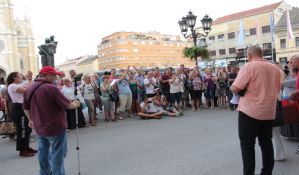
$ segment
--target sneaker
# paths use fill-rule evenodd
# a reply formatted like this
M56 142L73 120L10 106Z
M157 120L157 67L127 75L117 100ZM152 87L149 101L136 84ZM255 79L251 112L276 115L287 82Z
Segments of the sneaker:
M130 115L127 116L130 118L134 118L134 116Z
M299 154L299 146L296 151L296 154Z
M119 118L118 116L119 120L124 120L124 118L120 116Z
M24 157L31 157L35 155L35 154L28 151L20 151L19 154L19 156Z

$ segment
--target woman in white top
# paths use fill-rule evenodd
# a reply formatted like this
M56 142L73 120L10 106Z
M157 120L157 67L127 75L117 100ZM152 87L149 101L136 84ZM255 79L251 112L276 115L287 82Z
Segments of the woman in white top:
M23 95L26 91L26 87L22 84L22 77L20 73L16 72L13 72L8 75L7 81L8 85L8 93L13 103L12 112L12 118L14 123L15 123L17 130L17 135L16 150L19 151L19 156L25 157L29 157L34 156L34 155L37 151L29 147L29 138L31 131L31 130L28 125L29 121L24 112L23 109L22 105L24 101Z
M93 87L91 80L91 75L87 74L85 74L83 78L83 82L80 86L81 93L83 97L88 108L88 112L90 120L90 124L93 126L95 126L97 125L96 121L95 104L95 87Z
M85 120L82 110L82 104L84 107L85 103L85 102L80 92L81 91L77 91L77 98L75 95L74 90L74 86L72 86L72 83L70 79L71 78L65 77L62 80L62 84L60 85L63 85L61 89L62 94L70 101L73 101L77 99L80 101L81 105L79 108L75 109L68 109L66 110L67 114L67 117L68 129L72 129L76 128L76 110L78 110L78 127L82 127L87 126Z
M146 91L146 95L149 99L150 98L155 96L155 88L158 88L157 83L158 83L156 79L155 77L154 79L153 72L151 71L149 71L146 78L144 79L144 83Z

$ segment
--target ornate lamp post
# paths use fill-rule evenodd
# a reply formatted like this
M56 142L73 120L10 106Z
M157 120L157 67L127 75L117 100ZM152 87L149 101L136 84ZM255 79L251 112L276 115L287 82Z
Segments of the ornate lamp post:
M195 32L197 31L194 29L196 22L196 20L197 16L196 16L190 11L189 11L187 16L181 18L178 23L180 27L182 35L186 38L192 37L194 45L195 46L197 46L197 38L203 37L207 37L210 31L211 31L211 27L213 19L207 15L205 15L201 21L202 25L202 30L203 28L204 33ZM196 65L198 64L197 61L197 54L195 57ZM188 33L188 28L190 28L190 34L186 34Z

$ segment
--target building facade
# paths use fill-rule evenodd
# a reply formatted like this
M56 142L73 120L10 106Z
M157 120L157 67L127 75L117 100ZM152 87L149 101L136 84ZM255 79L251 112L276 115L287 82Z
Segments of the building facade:
M87 56L82 59L81 60L81 61L77 63L77 69L75 69L77 73L88 73L92 74L97 72L99 71L98 67L99 69L99 60L97 55L92 55L94 56Z
M276 54L276 61L278 61L284 64L286 64L290 57L294 54L298 54L299 52L299 8L292 8L289 12L290 20L294 37L289 39L288 35L287 26L287 22L286 11L279 21L276 27L276 38L275 42Z
M250 45L254 45L259 44L263 49L265 58L272 61L272 47L274 44L272 41L272 37L270 21L270 15L274 16L273 20L275 25L277 24L286 9L290 9L293 7L282 1L277 3L276 3L240 12L232 14L218 18L213 22L212 26L212 30L207 38L203 38L201 42L206 42L208 47L210 58L215 59L225 59L229 62L240 62L244 61L245 55L245 51ZM239 35L241 29L241 22L243 26L243 44L240 44ZM202 30L201 26L200 28L197 28L198 32ZM274 57L275 59L275 50L273 47Z
M186 47L191 47L192 43L184 41L182 37L178 36L173 36L169 35L161 34L157 32L141 33L133 32L118 32L109 36L102 38L102 42L98 46L99 70L108 70L112 68L120 69L122 68L126 68L129 66L143 67L147 68L158 67L170 67L168 66L176 67L181 64L185 64L187 66L194 66L194 61L190 61L189 58L184 58L183 53L183 49Z
M99 60L97 55L85 55L87 56L83 56L76 58L72 59L68 59L63 63L57 66L56 65L56 70L65 72L68 77L70 70L76 70L77 73L95 73L99 71Z
M14 20L13 15L13 5L11 4L11 0L0 0L0 76L3 77L7 76L10 72L14 71L18 71L24 73L25 73L30 69L33 73L37 73L38 69L38 63L37 57L35 54L35 46L30 20L26 18L26 16L24 20Z

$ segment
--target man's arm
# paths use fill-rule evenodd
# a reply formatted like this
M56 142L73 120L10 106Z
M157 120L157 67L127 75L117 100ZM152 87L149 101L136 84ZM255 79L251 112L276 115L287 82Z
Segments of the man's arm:
M230 89L234 94L238 94L241 90L241 89L233 85L230 87Z

